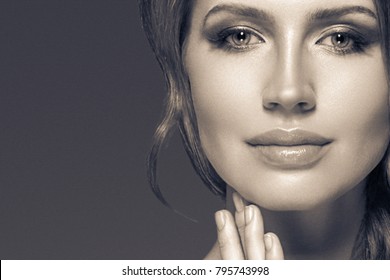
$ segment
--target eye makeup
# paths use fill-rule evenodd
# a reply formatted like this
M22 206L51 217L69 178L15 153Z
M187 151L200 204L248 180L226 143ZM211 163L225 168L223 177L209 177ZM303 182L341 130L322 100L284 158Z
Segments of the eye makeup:
M252 49L256 47L260 44L265 43L265 41L262 36L258 31L251 27L245 26L232 26L216 32L209 34L208 40L218 48L227 51L246 51Z
M332 10L317 11L308 15L306 23L296 27L301 29L294 32L306 39L310 38L314 41L308 44L316 45L333 54L340 55L358 54L363 53L373 45L379 42L379 33L375 14L368 9L360 7L344 7ZM203 26L203 35L210 43L214 49L230 52L247 52L260 47L264 44L268 44L285 35L281 34L291 27L287 27L283 30L283 23L278 23L276 19L270 14L261 10L256 11L260 18L254 17L253 7L250 10L242 9L238 12L232 12L230 5L228 10L220 9L212 9L205 18Z
M327 29L321 33L320 38L316 41L316 45L321 47L328 51L338 55L344 55L364 53L372 46L377 43L379 43L379 37L376 31L371 32L370 33L371 29L360 28L359 31L354 28L347 26L343 25L334 26Z

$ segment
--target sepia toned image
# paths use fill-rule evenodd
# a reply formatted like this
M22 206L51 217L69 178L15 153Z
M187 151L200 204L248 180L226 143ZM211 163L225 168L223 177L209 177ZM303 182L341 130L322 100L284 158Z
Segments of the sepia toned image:
M6 1L1 4L2 47L3 61L0 110L3 117L1 169L1 223L0 254L2 259L74 259L181 260L196 259L229 260L390 260L390 197L388 147L390 142L389 47L389 28L390 4L384 0L323 1L319 0L179 0L39 1Z

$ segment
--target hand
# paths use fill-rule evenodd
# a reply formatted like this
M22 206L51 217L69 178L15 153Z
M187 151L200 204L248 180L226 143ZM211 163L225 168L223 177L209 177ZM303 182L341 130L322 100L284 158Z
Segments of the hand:
M220 254L222 259L227 259L231 260L236 259L241 260L245 259L254 260L279 260L284 259L283 250L278 237L273 233L268 233L264 234L264 228L262 216L259 209L256 205L246 205L242 197L237 193L233 193L233 199L236 210L234 219L229 210L221 210L216 212L215 216L218 232L218 243Z

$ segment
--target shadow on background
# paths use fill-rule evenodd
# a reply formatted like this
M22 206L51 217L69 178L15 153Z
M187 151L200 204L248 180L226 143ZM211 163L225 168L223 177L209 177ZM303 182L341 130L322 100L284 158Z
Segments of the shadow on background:
M176 134L161 159L161 182L167 198L176 208L199 221L194 223L163 207L153 195L146 182L145 161L154 129L161 115L164 96L164 85L161 73L142 32L135 0L90 0L76 1L9 0L0 2L0 68L0 132L0 259L199 259L205 255L216 238L212 213L222 206L222 202L208 191L192 169Z

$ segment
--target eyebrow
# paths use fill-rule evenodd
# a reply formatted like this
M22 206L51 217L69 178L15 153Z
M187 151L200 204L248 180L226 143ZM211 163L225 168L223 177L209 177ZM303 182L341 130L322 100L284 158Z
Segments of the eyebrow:
M368 8L361 6L345 6L347 7L343 7L332 9L322 9L315 12L310 15L309 20L310 22L324 20L330 18L336 18L344 16L350 14L363 14L368 16L376 20L377 20L377 16L376 15L373 11Z
M262 19L263 21L267 21L271 23L275 23L275 19L272 15L267 12L263 10L248 6L239 4L221 4L213 7L205 16L203 24L205 25L209 17L215 14L222 12L227 12L235 15L253 18L258 19ZM347 6L343 7L330 9L321 9L314 12L309 15L309 22L324 20L330 18L336 18L344 16L350 14L363 14L377 20L377 16L373 11L368 8L361 6Z
M206 23L209 17L215 14L222 12L227 12L235 15L253 18L260 19L274 23L275 21L274 17L265 11L255 8L244 5L238 4L221 4L213 7L206 15L204 19L204 24Z

